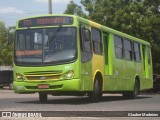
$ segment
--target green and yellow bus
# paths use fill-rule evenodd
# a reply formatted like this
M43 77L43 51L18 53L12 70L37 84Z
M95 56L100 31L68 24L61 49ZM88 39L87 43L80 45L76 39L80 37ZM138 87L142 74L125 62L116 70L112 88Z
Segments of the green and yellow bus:
M104 26L89 20L76 16L63 14L54 15L51 14L47 15L31 17L19 20L16 25L16 31L14 45L14 89L15 93L25 94L26 93L39 93L39 102L46 102L49 94L52 95L88 95L91 100L95 102L101 98L103 93L121 93L126 98L136 98L140 91L152 88L153 84L152 69L151 48L149 43L143 40L137 38Z

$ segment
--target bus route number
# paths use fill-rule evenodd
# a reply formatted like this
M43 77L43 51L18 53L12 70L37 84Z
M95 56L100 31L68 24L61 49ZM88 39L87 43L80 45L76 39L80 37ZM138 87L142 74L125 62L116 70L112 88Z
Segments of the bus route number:
M32 24L32 21L30 20L24 20L23 23L25 26L28 26Z

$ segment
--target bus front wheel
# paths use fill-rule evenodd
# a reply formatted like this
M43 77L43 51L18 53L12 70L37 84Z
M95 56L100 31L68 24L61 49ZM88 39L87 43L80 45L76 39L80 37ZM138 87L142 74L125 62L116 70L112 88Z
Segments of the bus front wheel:
M99 100L102 96L102 88L100 83L97 77L94 84L94 86L93 91L88 94L89 98L92 102L98 102Z
M47 93L39 93L39 102L42 103L46 103L48 98Z

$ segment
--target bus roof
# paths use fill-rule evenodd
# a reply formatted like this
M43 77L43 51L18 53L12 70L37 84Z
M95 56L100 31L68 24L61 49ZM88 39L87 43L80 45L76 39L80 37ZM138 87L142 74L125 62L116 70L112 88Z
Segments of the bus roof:
M97 23L93 21L74 15L66 14L46 14L42 15L34 16L24 18L17 21L16 26L17 28L18 26L19 21L32 18L44 17L57 16L61 16L72 17L78 20L79 21L80 21L86 24L90 24L89 25L99 29L102 29L102 31L114 34L122 37L136 41L147 45L150 45L150 43L141 39L137 38L127 34L113 29Z
M105 26L97 23L93 21L85 19L86 18L78 17L80 20L81 21L85 23L88 23L89 21L89 25L90 25L99 29L102 29L102 31L114 34L125 38L139 42L143 44L149 45L150 47L150 43L141 39L137 38L125 33L115 30L111 28Z

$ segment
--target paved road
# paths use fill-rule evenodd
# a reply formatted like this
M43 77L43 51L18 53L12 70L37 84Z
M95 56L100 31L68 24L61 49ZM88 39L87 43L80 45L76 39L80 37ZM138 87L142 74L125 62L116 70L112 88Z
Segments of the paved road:
M90 102L87 97L64 96L49 96L48 101L48 102L44 104L40 104L38 100L38 94L16 94L11 90L4 89L0 89L0 111L160 111L160 94L149 93L141 94L137 99L131 100L124 100L120 94L112 95L114 94L105 94L102 99L99 103L90 103Z

